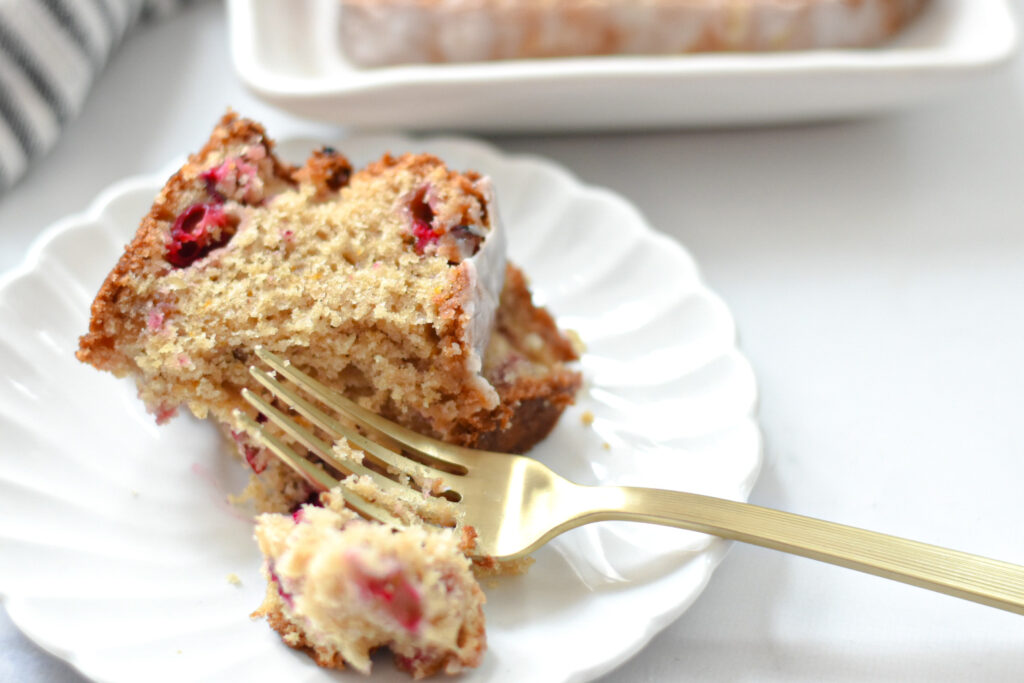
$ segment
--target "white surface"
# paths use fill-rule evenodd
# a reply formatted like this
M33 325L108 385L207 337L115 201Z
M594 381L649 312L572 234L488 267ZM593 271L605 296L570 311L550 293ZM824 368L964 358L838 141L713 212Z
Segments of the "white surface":
M73 358L94 294L173 168L127 180L104 191L89 211L50 228L23 268L0 284L0 422L14 456L0 463L0 592L14 621L40 645L74 663L85 674L101 681L220 680L226 670L248 671L247 680L271 683L300 675L305 681L360 680L358 672L338 676L310 665L247 615L262 601L261 561L247 518L223 500L246 482L245 464L224 458L223 438L212 424L185 418L159 429L136 397L135 383L100 374ZM531 454L578 483L659 486L745 500L761 464L761 438L752 416L757 394L750 366L735 349L735 325L723 303L703 285L691 258L677 243L652 231L637 210L611 192L583 186L563 170L538 158L509 157L479 143L455 139L412 140L396 137L282 141L278 153L295 164L324 143L343 151L358 168L393 150L434 153L455 168L474 168L494 180L511 260L527 268L535 296L585 339L584 390L553 431ZM526 576L502 581L487 593L488 653L481 667L461 677L464 681L588 680L620 663L693 603L726 550L724 541L681 530L602 523L567 533L536 554L537 563ZM407 676L380 666L376 679L403 681ZM227 575L242 577L241 587L228 585ZM581 421L584 410L595 416L589 428Z
M761 422L766 438L765 466L751 499L757 503L900 534L1023 563L1024 432L1019 427L1024 391L1024 315L1024 202L1021 198L1024 139L1024 62L1018 56L1009 68L971 85L941 105L854 123L722 132L527 137L495 140L504 151L542 154L560 161L588 183L609 187L638 204L655 227L684 241L737 318L742 347L759 377ZM885 682L1019 681L1024 665L1024 618L833 567L736 544L694 606L631 661L602 679L602 683L687 681ZM138 34L116 55L81 115L55 149L11 194L0 199L0 270L20 263L32 238L52 221L83 208L108 184L127 175L149 172L196 144L227 103L263 121L279 135L337 136L337 129L298 122L248 95L229 70L224 18L216 6L206 5ZM77 683L76 674L0 624L0 681Z
M347 62L339 45L341 3L336 0L229 0L233 65L249 88L268 101L298 114L349 125L422 129L438 128L482 131L615 129L637 127L714 126L843 118L892 109L928 100L952 90L1009 58L1016 40L1016 29L1006 0L936 0L898 37L878 49L754 54L714 54L646 57L642 56L500 61L471 64L435 64L359 69Z

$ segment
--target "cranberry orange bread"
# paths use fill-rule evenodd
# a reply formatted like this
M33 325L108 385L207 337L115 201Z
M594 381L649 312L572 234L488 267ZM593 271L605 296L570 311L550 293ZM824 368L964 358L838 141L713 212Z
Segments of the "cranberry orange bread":
M479 61L501 59L617 54L668 54L717 51L762 51L860 47L876 44L897 33L918 13L928 0L647 0L430 0L342 0L341 26L343 50L354 64L369 67L406 63Z
M247 408L240 396L255 345L263 345L371 409L418 430L454 443L503 451L524 451L546 435L579 386L579 374L564 364L576 358L571 345L544 310L534 307L522 273L505 262L504 239L488 179L472 172L457 173L427 155L388 156L356 172L344 157L330 148L315 152L302 168L295 169L275 157L272 143L258 124L229 114L220 122L206 146L169 180L93 303L90 330L81 339L78 359L119 375L134 375L141 397L160 422L182 407L230 426L232 408Z
M371 669L370 651L385 646L393 652L397 665L419 678L442 671L450 674L478 665L486 644L482 606L485 599L452 530L418 525L398 530L364 520L345 508L337 492L324 495L325 507L303 506L292 515L266 514L257 519L256 538L265 557L264 570L268 583L265 601L253 616L264 616L289 646L308 650L321 666L343 668L346 664L366 674Z
M473 539L472 528L458 525L448 501L430 496L411 506L387 496L367 479L345 479L343 487L388 507L411 526L398 532L345 511L337 494L315 498L302 480L235 427L234 408L252 412L241 396L257 345L270 349L366 407L417 430L454 443L496 450L525 451L548 433L580 385L580 374L566 365L577 356L548 313L534 306L523 274L505 261L504 238L488 179L473 172L457 173L430 155L389 156L355 172L345 157L328 147L314 153L300 169L279 160L261 126L228 113L203 147L168 181L94 301L89 331L81 338L78 358L103 370L134 377L141 398L162 423L184 405L198 417L218 421L257 476L246 493L261 509L285 513L314 498L328 507L300 506L295 514L262 515L256 530L270 586L261 612L291 646L308 648L321 665L369 670L369 650L386 645L415 677L477 665L485 646L482 596L465 553ZM497 567L483 559L479 571L522 571L524 564Z

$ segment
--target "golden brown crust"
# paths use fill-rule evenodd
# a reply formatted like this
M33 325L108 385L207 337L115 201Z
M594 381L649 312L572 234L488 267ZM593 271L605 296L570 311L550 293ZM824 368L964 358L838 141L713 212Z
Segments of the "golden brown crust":
M260 124L241 117L229 110L220 120L203 148L197 153L190 156L186 164L168 180L116 265L102 285L92 305L89 331L81 337L76 357L81 361L122 376L132 370L129 360L115 350L118 337L135 338L143 321L124 315L119 304L122 297L130 294L136 283L136 278L146 275L159 275L171 268L164 258L166 229L195 195L204 163L212 154L223 151L233 145L262 143L269 154L275 145ZM274 174L290 181L295 170L270 154L274 164Z
M500 403L494 410L477 414L459 424L451 433L441 436L446 440L465 446L501 452L523 453L547 436L566 407L572 404L582 381L580 372L560 365L579 359L572 345L558 328L553 318L545 308L534 306L525 276L519 268L510 264L506 270L505 283L497 316L495 333L508 337L519 352L539 354L548 371L542 376L519 375L506 382L500 377L488 377L498 392ZM536 334L543 342L532 352L523 338Z
M269 580L264 601L259 608L250 615L251 619L265 618L269 626L279 634L283 642L291 648L305 652L321 667L342 670L346 668L344 660L339 652L316 647L306 639L304 633L283 614L282 607L282 602L278 594L276 584L273 580Z
M483 199L473 187L473 183L479 180L481 176L475 171L460 172L447 168L443 161L434 155L422 153L407 153L397 156L387 152L378 160L370 163L360 171L369 175L383 175L398 168L403 168L417 174L425 175L436 168L445 168L447 172L446 181L453 183L458 183L460 191L471 193L483 202Z
M546 308L534 306L526 275L517 267L511 264L506 270L506 276L498 318L496 323L498 330L508 333L534 333L541 336L543 343L539 348L545 354L545 360L552 361L567 362L578 360L578 355L571 342L559 329L554 319Z
M565 408L572 403L575 392L579 386L579 376L569 377L572 373L567 372L561 387L556 388L556 392L542 398L530 398L510 401L514 407L508 413L507 422L508 426L470 435L465 444L474 448L504 453L524 453L546 437L554 427Z
M318 199L323 199L339 191L350 182L353 170L351 164L347 158L330 147L325 147L314 152L306 162L304 166L295 173L295 178L301 182L308 182L316 188L316 195Z
M444 182L451 185L456 191L455 196L462 197L461 206L455 206L451 213L468 213L470 203L477 203L482 213L481 220L486 224L488 220L487 211L488 200L481 192L478 182L481 178L480 174L471 170L463 172L448 169L442 160L433 155L421 153L417 154L407 153L396 157L388 152L380 159L365 166L359 173L374 176L378 176L401 169L419 175L427 176L432 171L438 168L444 168L446 172Z

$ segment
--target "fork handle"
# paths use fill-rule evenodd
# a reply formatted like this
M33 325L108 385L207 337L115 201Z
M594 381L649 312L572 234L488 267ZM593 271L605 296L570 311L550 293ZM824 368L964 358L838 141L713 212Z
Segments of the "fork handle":
M745 503L677 491L614 486L601 494L604 510L592 510L587 521L610 520L637 521L679 527L753 544L846 567L1024 615L1024 567L1006 562L893 536Z

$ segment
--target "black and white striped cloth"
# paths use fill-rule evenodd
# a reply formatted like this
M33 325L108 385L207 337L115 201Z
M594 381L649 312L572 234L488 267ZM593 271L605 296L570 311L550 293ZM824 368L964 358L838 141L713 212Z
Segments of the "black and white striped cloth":
M129 29L144 18L167 15L189 0L0 0L0 193L10 187L25 171L30 163L53 146L65 124L78 113L93 82Z

